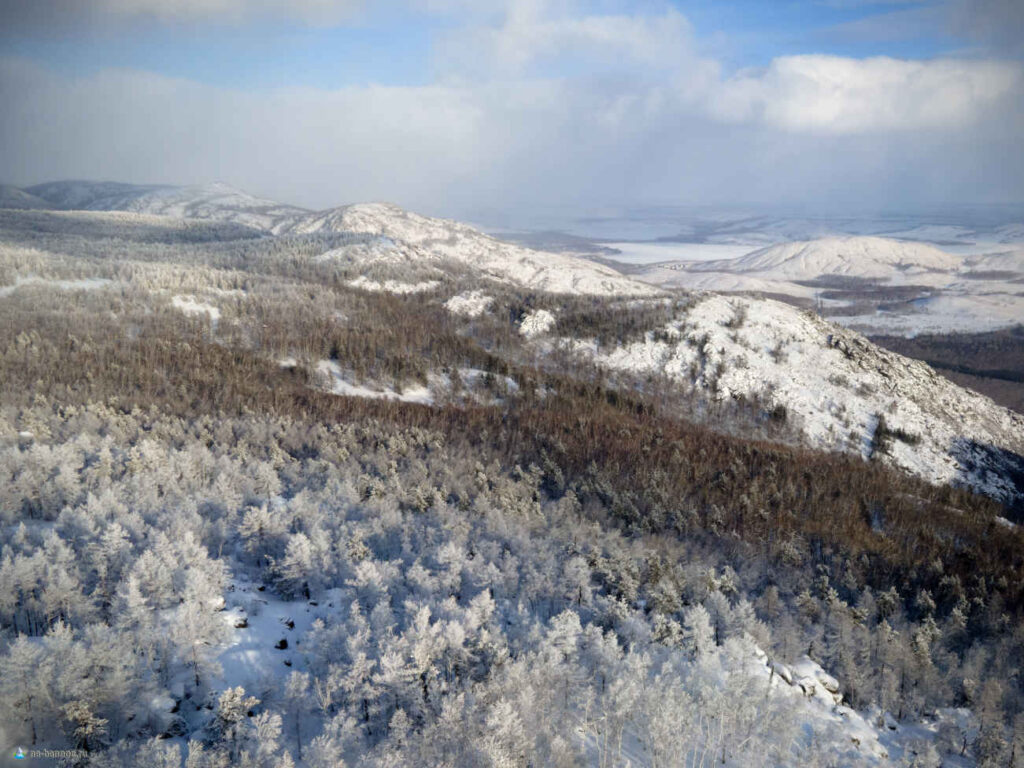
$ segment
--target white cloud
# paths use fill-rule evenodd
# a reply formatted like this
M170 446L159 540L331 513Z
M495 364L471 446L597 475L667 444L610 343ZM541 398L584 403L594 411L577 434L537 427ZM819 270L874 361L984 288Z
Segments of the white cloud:
M765 72L737 76L726 82L711 97L709 105L713 113L727 120L763 122L782 129L851 133L896 130L945 129L961 127L986 118L1004 100L1018 96L1022 80L1020 65L998 62L961 60L906 61L882 57L859 60L832 56L812 55L775 58Z
M543 3L521 2L511 8L502 26L476 29L474 51L478 56L486 52L491 64L509 72L522 72L539 63L548 65L560 61L571 61L580 64L665 70L677 69L690 63L694 58L691 26L683 15L673 10L654 16L611 15L549 16Z
M722 79L717 63L698 56L689 24L678 12L585 14L566 1L555 5L534 0L493 0L444 41L442 79L433 85L407 87L290 88L256 92L214 87L137 71L111 70L80 78L56 74L22 60L0 59L0 117L0 181L23 183L70 177L177 183L224 180L259 194L315 207L380 198L439 214L478 205L500 206L561 201L581 205L650 201L821 200L835 198L1024 198L1024 158L1017 147L1024 123L1021 64L974 60L910 61L809 56L780 57L763 70ZM465 0L414 0L436 8Z
M718 63L698 56L692 27L683 15L671 8L653 14L583 14L572 4L555 5L544 0L511 0L501 21L468 25L453 32L444 46L455 53L446 59L447 71L471 80L566 77L592 84L601 78L625 91L642 89L663 99L663 88L671 86L680 105L728 122L761 124L784 130L849 134L898 130L948 130L972 124L1007 101L1021 96L1022 69L1020 62L947 59L912 61L882 57L858 59L821 55L801 55L776 58L763 71L747 72L722 80Z

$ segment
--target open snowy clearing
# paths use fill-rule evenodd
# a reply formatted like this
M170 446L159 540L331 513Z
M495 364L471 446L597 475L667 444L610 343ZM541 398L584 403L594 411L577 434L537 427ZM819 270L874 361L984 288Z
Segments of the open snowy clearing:
M387 385L355 384L337 361L321 359L316 366L317 372L325 381L327 391L337 395L391 400L426 405L434 405L440 402L455 402L468 401L481 404L493 404L500 401L503 395L518 392L518 385L511 377L493 375L475 368L458 368L458 386L453 379L453 374L432 372L427 375L429 385L415 384L403 387L400 392Z
M378 292L386 292L398 294L409 294L433 291L442 284L438 281L427 281L416 283L410 283L392 280L386 280L382 282L369 279L365 276L360 276L348 282L348 286L364 290Z
M915 301L913 311L908 313L878 312L873 315L860 315L848 317L834 317L835 321L866 334L890 334L911 337L921 334L972 333L1000 330L1024 322L1024 285L1018 294L944 295Z
M400 393L389 387L382 387L378 389L352 383L337 361L323 360L317 364L317 371L329 379L329 389L333 394L356 397L362 397L380 399L390 399L405 402L425 404L433 404L434 399L428 387L420 385L403 389Z
M174 295L171 301L174 307L189 316L196 316L205 315L209 317L212 329L216 331L221 315L220 309L213 305L201 302L193 295Z
M0 297L11 295L17 290L24 287L35 286L50 288L63 291L84 290L97 290L111 285L113 281L103 278L86 278L74 280L49 279L33 276L15 278L14 285L0 286Z

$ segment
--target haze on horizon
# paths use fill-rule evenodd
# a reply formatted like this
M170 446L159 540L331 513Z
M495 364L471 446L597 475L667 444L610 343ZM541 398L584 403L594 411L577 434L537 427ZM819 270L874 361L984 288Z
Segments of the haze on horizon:
M1014 203L1024 200L1024 4L1008 0L809 0L805 2L610 0L389 0L373 3L356 0L41 0L0 2L0 182L23 186L67 177L181 185L221 180L258 195L314 208L380 198L431 214L458 216L483 209L592 208L638 205L755 204L909 208L956 203Z

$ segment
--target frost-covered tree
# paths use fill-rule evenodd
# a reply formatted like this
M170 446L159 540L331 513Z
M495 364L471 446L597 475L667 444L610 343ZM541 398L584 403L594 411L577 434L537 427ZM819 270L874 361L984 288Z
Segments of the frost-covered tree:
M685 609L683 619L684 645L695 659L704 659L714 652L716 646L714 631L709 613L703 605L699 604Z

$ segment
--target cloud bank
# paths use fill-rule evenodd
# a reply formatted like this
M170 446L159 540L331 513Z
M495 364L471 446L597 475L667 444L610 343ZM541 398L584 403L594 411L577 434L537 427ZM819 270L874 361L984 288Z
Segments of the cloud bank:
M559 203L580 206L633 203L870 201L900 205L955 200L1019 200L1024 198L1024 165L1017 138L1024 133L1024 77L1020 61L977 58L916 61L801 55L778 57L762 70L725 75L718 63L699 54L694 29L680 12L660 7L644 12L586 13L574 4L520 0L463 13L435 45L435 84L409 87L371 85L328 90L297 88L251 91L221 88L129 69L107 70L82 78L57 73L27 59L0 58L0 97L9 108L0 112L0 177L15 184L70 177L177 183L221 179L265 195L317 207L358 200L387 199L425 211L455 215L469 208ZM270 13L277 0L187 0L175 12L197 14ZM356 4L308 0L289 4L292 14L352 13ZM158 12L159 0L101 0L109 13ZM432 12L453 14L453 0L425 0Z
M989 118L991 111L1007 104L1010 99L1020 95L1021 69L1018 64L964 60L903 61L884 57L856 60L831 56L807 55L777 58L762 74L737 76L722 84L721 90L712 99L717 113L726 119L767 124L791 131L818 131L847 134L869 132L924 130L964 130Z

